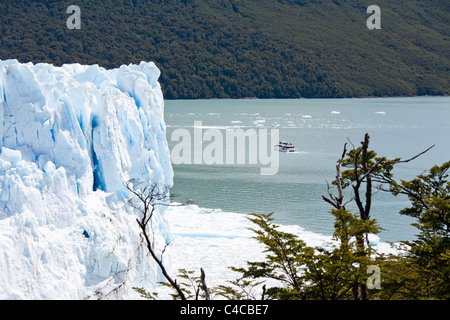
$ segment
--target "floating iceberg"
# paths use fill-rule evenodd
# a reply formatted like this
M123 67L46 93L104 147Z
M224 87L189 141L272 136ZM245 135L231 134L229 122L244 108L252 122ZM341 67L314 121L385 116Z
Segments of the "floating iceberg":
M133 295L132 285L153 287L162 277L142 247L135 213L122 201L129 196L123 182L136 178L145 184L157 184L171 187L173 183L173 174L166 137L164 117L164 100L158 80L160 73L154 63L143 63L107 70L96 65L88 66L73 64L57 67L47 64L22 64L14 59L0 62L0 299L51 299L128 298ZM154 226L156 241L162 243L171 237L162 209L156 213Z

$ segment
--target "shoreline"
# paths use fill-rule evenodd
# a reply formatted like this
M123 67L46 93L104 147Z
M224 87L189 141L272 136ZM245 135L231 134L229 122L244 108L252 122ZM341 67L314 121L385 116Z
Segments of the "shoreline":
M231 98L204 98L182 99L170 99L164 98L164 101L219 101L250 100L342 100L349 99L347 100L356 99L383 99L420 98L450 98L450 95L415 95L413 96L366 96L344 97L324 97L306 98L302 97L280 98L261 98L253 97Z

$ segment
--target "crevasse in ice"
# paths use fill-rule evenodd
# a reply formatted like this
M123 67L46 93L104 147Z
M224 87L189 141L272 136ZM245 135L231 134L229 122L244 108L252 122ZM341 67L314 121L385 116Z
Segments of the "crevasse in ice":
M152 287L162 277L142 246L135 214L123 201L129 196L123 182L135 179L145 184L173 185L173 174L165 132L163 95L158 81L160 73L154 63L143 62L138 65L124 65L117 69L107 70L96 65L89 66L74 64L58 67L48 64L20 63L14 59L0 62L0 299L59 299L128 298L133 296L132 286ZM154 228L157 241L165 241L170 238L162 209L155 216Z

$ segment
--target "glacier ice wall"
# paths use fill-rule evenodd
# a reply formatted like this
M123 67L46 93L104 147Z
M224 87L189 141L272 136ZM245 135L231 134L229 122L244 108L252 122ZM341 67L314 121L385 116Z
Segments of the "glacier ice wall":
M88 66L73 64L57 67L47 64L22 64L15 60L0 61L0 299L55 299L128 298L133 296L132 286L150 287L160 280L157 269L142 247L135 212L123 202L129 196L124 181L136 179L144 184L172 185L173 175L165 132L163 95L158 81L160 72L153 62L107 70L96 65ZM171 236L166 227L163 210L159 210L155 218L155 234L158 241L165 241Z

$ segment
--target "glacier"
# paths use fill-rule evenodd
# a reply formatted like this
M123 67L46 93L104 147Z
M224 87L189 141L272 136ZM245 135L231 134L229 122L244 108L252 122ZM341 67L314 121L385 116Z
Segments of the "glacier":
M133 286L154 287L157 282L164 279L142 245L135 212L125 202L129 194L124 182L135 179L147 185L156 184L170 188L173 183L173 173L166 136L164 117L164 100L159 81L160 71L153 62L142 62L138 65L123 65L115 69L108 70L97 65L66 64L59 67L44 63L20 63L16 60L0 61L0 299L124 299L134 297ZM164 245L172 236L164 216L164 206L158 206L153 225L156 242Z

